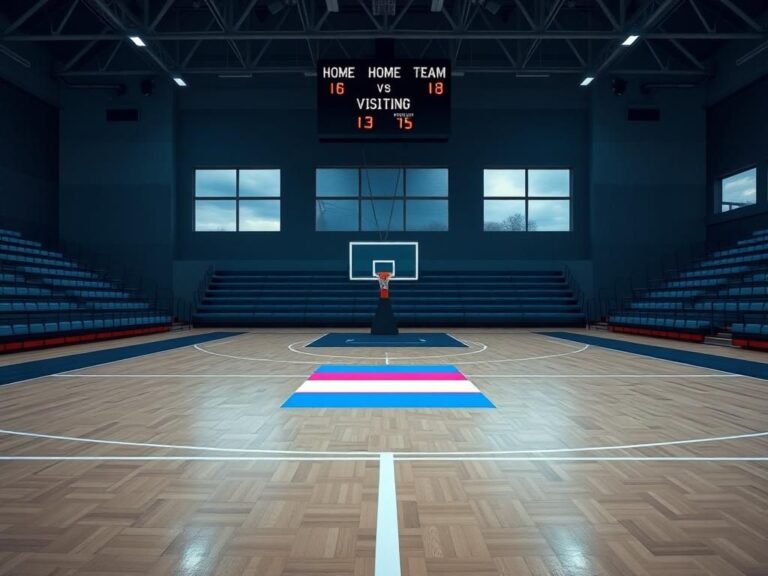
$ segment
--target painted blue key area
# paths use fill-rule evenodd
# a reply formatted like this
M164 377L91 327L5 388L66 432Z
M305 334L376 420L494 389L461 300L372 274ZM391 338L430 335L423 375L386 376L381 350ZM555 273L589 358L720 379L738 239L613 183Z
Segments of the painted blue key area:
M768 379L768 363L764 363L693 352L637 343L565 332L541 332L540 334L572 341L635 354L692 365L705 368L764 379Z
M399 408L403 409L412 408L496 408L482 393L295 393L281 406L285 408Z
M242 332L215 332L211 333L177 338L117 348L84 353L43 360L27 362L0 367L0 385L59 373L141 356L235 336Z
M404 333L396 335L375 335L367 333L329 333L311 343L306 347L336 347L340 348L351 347L465 347L467 346L455 338L445 333Z
M455 373L459 371L455 366L449 365L321 365L314 372L331 373Z

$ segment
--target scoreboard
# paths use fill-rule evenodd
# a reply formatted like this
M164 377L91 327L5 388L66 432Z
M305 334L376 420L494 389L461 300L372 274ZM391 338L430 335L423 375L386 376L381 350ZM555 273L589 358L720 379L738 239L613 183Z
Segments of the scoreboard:
M451 72L449 60L320 60L317 66L317 102L319 139L326 140L446 140L450 133Z

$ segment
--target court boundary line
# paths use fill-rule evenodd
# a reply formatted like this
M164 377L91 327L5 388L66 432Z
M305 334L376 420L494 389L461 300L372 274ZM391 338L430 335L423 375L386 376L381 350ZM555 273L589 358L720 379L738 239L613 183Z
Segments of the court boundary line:
M39 439L115 446L228 453L251 454L271 454L333 456L379 456L384 452L368 451L352 451L284 450L252 448L236 448L132 442L127 441L99 439L0 429L0 435L4 435ZM455 456L462 455L489 456L494 455L546 454L625 450L719 442L764 437L768 436L768 431L723 436L691 439L592 447L489 451L413 452L391 452L397 457Z
M297 350L294 347L301 344L306 348L309 341L297 341L288 345L289 352L322 358L337 358L361 360L383 360L386 356L386 352L384 357L380 356L355 356L331 354L320 354ZM413 357L402 357L390 356L388 360L419 360L456 357L475 354L484 352L488 350L488 346L481 342L468 341L466 341L481 347L479 349L453 354L429 355Z
M197 461L208 462L303 461L329 462L348 461L379 461L379 456L371 456L361 455L357 457L314 457L289 455L285 456L200 456L178 455L145 456L91 455L0 455L0 461L118 461L153 462L158 461L181 462L193 462ZM405 458L392 454L393 462L452 461L462 462L469 461L530 462L768 462L768 456L595 456L573 457L569 456L553 457L541 456L521 457L508 457L474 456L470 457L440 456Z
M538 356L518 358L504 358L496 360L461 361L450 361L452 365L486 364L540 360L574 355L585 351L590 348L590 344L584 344L581 348L562 353ZM272 362L286 364L296 364L318 366L325 362L294 360L283 360L268 358L258 358L229 355L211 351L196 344L192 347L202 353L226 358L258 362ZM483 345L485 349L459 354L432 356L404 357L389 357L389 360L420 360L432 358L448 358L488 351L487 345L473 341L467 340L461 342L468 342ZM322 358L343 358L359 360L383 360L383 357L345 356L337 355L319 355L303 352L296 352ZM301 343L306 341L293 342L289 347Z

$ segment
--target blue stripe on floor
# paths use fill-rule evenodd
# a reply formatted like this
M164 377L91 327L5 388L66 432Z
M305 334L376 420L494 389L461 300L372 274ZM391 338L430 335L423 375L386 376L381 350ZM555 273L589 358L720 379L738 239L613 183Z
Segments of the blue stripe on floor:
M481 393L295 393L281 407L286 408L492 408L496 407Z
M436 347L467 347L463 343L446 333L403 333L396 335L378 335L367 333L329 333L307 345L307 347Z
M540 334L604 348L637 354L659 359L677 362L714 370L764 379L768 379L768 363L757 362L702 353L694 352L613 339L563 332L541 332Z
M323 365L317 368L316 372L329 373L454 373L459 371L454 366L450 365Z
M86 368L92 366L141 356L153 353L161 352L238 335L243 332L214 332L122 347L77 354L16 364L0 367L0 385L11 383L68 371Z

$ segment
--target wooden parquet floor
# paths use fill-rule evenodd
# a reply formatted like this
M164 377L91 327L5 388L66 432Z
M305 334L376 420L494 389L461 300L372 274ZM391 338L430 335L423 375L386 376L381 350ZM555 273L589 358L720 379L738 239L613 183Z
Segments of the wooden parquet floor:
M267 331L0 387L0 552L0 575L135 575L400 576L374 573L377 534L380 452L394 452L401 576L768 576L768 461L768 436L618 449L613 446L768 433L768 385L760 380L551 339L528 332L454 332L472 345L456 354L456 349L306 349L300 344L320 335L306 331ZM386 363L444 363L456 365L498 406L495 410L282 410L280 406L319 363ZM768 358L758 353L728 350L722 354L758 361ZM258 450L339 452L355 454L271 454ZM29 355L4 356L3 363L28 361ZM679 347L716 354L719 350L675 343ZM90 344L90 350L136 342ZM456 452L501 452L506 454L462 454ZM125 444L91 443L84 438Z

